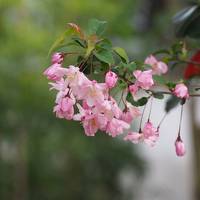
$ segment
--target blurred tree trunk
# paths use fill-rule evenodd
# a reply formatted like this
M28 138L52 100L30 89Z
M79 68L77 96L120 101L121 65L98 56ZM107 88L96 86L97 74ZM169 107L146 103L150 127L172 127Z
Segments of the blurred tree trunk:
M17 153L16 154L16 162L14 170L14 187L13 200L26 200L27 198L27 155L26 157L27 151L27 133L25 129L20 129L18 133L17 143L16 148Z
M149 31L153 27L155 18L158 13L161 12L166 9L167 5L169 2L169 0L142 0L140 4L140 8L136 18L137 19L135 23L136 23L136 27L139 32Z
M194 190L194 199L196 200L200 200L200 126L197 122L195 117L197 113L199 114L197 106L197 101L194 100L196 99L192 99L190 115L191 115L192 128L193 138L194 157L194 165L195 169L194 176L195 181Z

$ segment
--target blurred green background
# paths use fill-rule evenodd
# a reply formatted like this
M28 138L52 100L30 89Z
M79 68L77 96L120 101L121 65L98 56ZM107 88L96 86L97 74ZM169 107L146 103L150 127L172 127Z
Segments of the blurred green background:
M125 191L120 183L120 177L124 170L128 171L136 176L139 181L147 168L137 149L132 145L125 143L120 139L113 139L103 134L98 134L94 138L86 137L79 124L56 119L52 111L55 95L48 91L48 82L42 74L43 70L49 65L48 51L55 38L65 29L67 22L74 22L86 28L88 19L95 18L109 22L107 34L116 44L128 49L130 56L142 58L155 49L172 40L173 36L171 24L171 17L180 6L178 1L171 3L166 0L153 1L125 0L38 0L0 0L0 7L0 134L0 200L7 200L80 200L128 200L134 198L134 188Z

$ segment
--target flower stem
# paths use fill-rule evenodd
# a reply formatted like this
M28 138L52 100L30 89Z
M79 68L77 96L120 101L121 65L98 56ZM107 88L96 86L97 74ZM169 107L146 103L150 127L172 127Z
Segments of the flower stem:
M142 132L141 129L143 119L144 115L144 114L146 107L147 104L146 103L143 109L141 119L140 119L139 132L140 134Z
M181 105L181 111L179 125L178 135L180 138L181 127L183 115L183 105Z
M152 110L153 98L154 97L151 97L150 108L148 119L148 123L150 120Z
M159 130L160 127L167 115L167 113L165 113L160 122L157 128Z

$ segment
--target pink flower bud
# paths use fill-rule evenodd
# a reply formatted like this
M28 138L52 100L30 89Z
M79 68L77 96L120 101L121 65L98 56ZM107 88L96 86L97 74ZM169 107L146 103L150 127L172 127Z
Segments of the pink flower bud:
M62 63L64 58L62 54L60 53L54 53L52 56L51 60L52 64L58 63Z
M108 73L107 71L105 78L105 82L108 88L112 88L116 85L118 78L117 74L113 73L115 72L110 71Z
M135 95L139 89L137 85L135 84L133 84L129 86L129 90L132 95L135 96Z
M188 88L182 83L178 84L177 84L173 92L174 95L180 98L186 98L184 99L189 98Z
M175 143L175 148L177 157L178 156L184 156L186 152L184 142L183 144L182 140L178 137Z
M66 74L67 70L66 68L61 67L61 64L56 63L52 65L46 69L43 73L49 80L57 81L59 80Z

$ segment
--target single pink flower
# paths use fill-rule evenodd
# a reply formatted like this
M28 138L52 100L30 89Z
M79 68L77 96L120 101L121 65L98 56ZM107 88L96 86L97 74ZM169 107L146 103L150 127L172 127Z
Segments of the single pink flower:
M99 125L97 119L95 115L91 114L92 115L88 115L84 116L83 120L82 121L83 126L85 131L85 134L88 136L95 136L95 134L98 130L99 129Z
M184 99L189 98L189 95L187 86L184 85L186 84L181 83L179 84L177 84L173 91L173 94L178 97L181 98L186 98Z
M71 120L72 119L74 114L74 110L73 106L75 103L71 98L67 97L63 98L62 98L58 104L54 107L54 112L56 112L56 116L59 118L64 118L68 120Z
M124 138L125 141L130 141L135 144L139 143L139 142L143 141L143 134L142 133L134 132L129 132L128 135L127 134Z
M99 129L100 130L105 131L107 126L107 122L108 122L104 115L102 114L92 114L84 116L84 118L82 118L82 122L85 132L86 135L89 136L95 136L95 135Z
M49 85L51 85L50 90L53 90L54 89L58 91L66 91L64 90L69 89L68 86L68 81L67 83L66 79L62 78L61 79L55 82L50 82Z
M150 56L146 58L144 63L150 65L152 68L153 74L159 75L164 74L168 71L168 67L164 62L160 61L159 61L152 55L150 55Z
M52 55L52 56L51 60L52 64L58 63L59 64L63 62L64 58L63 54L61 53L57 53L59 52L55 53Z
M182 157L180 156L184 156L186 152L184 143L183 142L180 137L178 137L175 143L175 145L176 155Z
M113 137L117 137L116 136L123 133L124 129L129 129L130 127L131 126L127 123L121 120L114 118L112 120L108 122L106 132Z
M118 119L121 117L122 113L122 111L118 105L118 104L115 99L110 96L110 100L108 101L110 101L111 109L113 113L113 116Z
M110 71L108 73L107 71L105 78L105 82L108 88L112 88L116 85L118 78L117 74L113 73L115 72Z
M79 99L84 99L89 106L93 106L97 103L101 104L104 100L104 97L102 85L101 85L95 81L92 81L88 82L88 84L85 84L81 86L78 94L77 95Z
M141 113L139 109L131 104L132 103L126 102L126 108L124 112L123 112L121 116L121 120L126 121L124 122L130 123L134 120L133 119L141 115Z
M152 76L152 70L140 71L142 70L137 70L133 72L134 77L135 75L136 80L135 84L143 89L147 90L151 88L153 86L154 82Z
M67 69L62 67L61 68L61 64L56 63L52 65L43 72L44 75L47 76L48 79L50 80L57 81L59 80L66 75Z
M79 71L79 68L74 66L70 65L67 69L66 75L68 83L69 83L69 85L72 89L74 93L75 94L79 94L81 92L80 87L81 87L86 84L89 84L91 82L83 73Z
M106 117L109 121L113 119L114 117L118 119L120 118L122 114L122 110L119 107L116 101L111 97L110 96L110 100L104 100L103 102L95 104L96 113L104 113L105 119Z
M91 107L86 106L86 108L80 106L80 104L77 104L77 105L79 112L79 113L74 115L73 119L77 121L81 121L81 122L83 125L85 132L86 135L89 136L94 136L98 130L99 129L103 131L107 130L106 129L108 120L107 119L104 115L105 114L99 113L95 113L93 108Z
M105 131L107 127L108 120L105 116L104 114L97 114L97 118L98 126L101 131Z
M151 146L154 146L159 136L159 133L157 128L155 128L151 122L146 122L143 129L142 134L143 132L144 142L147 144Z

